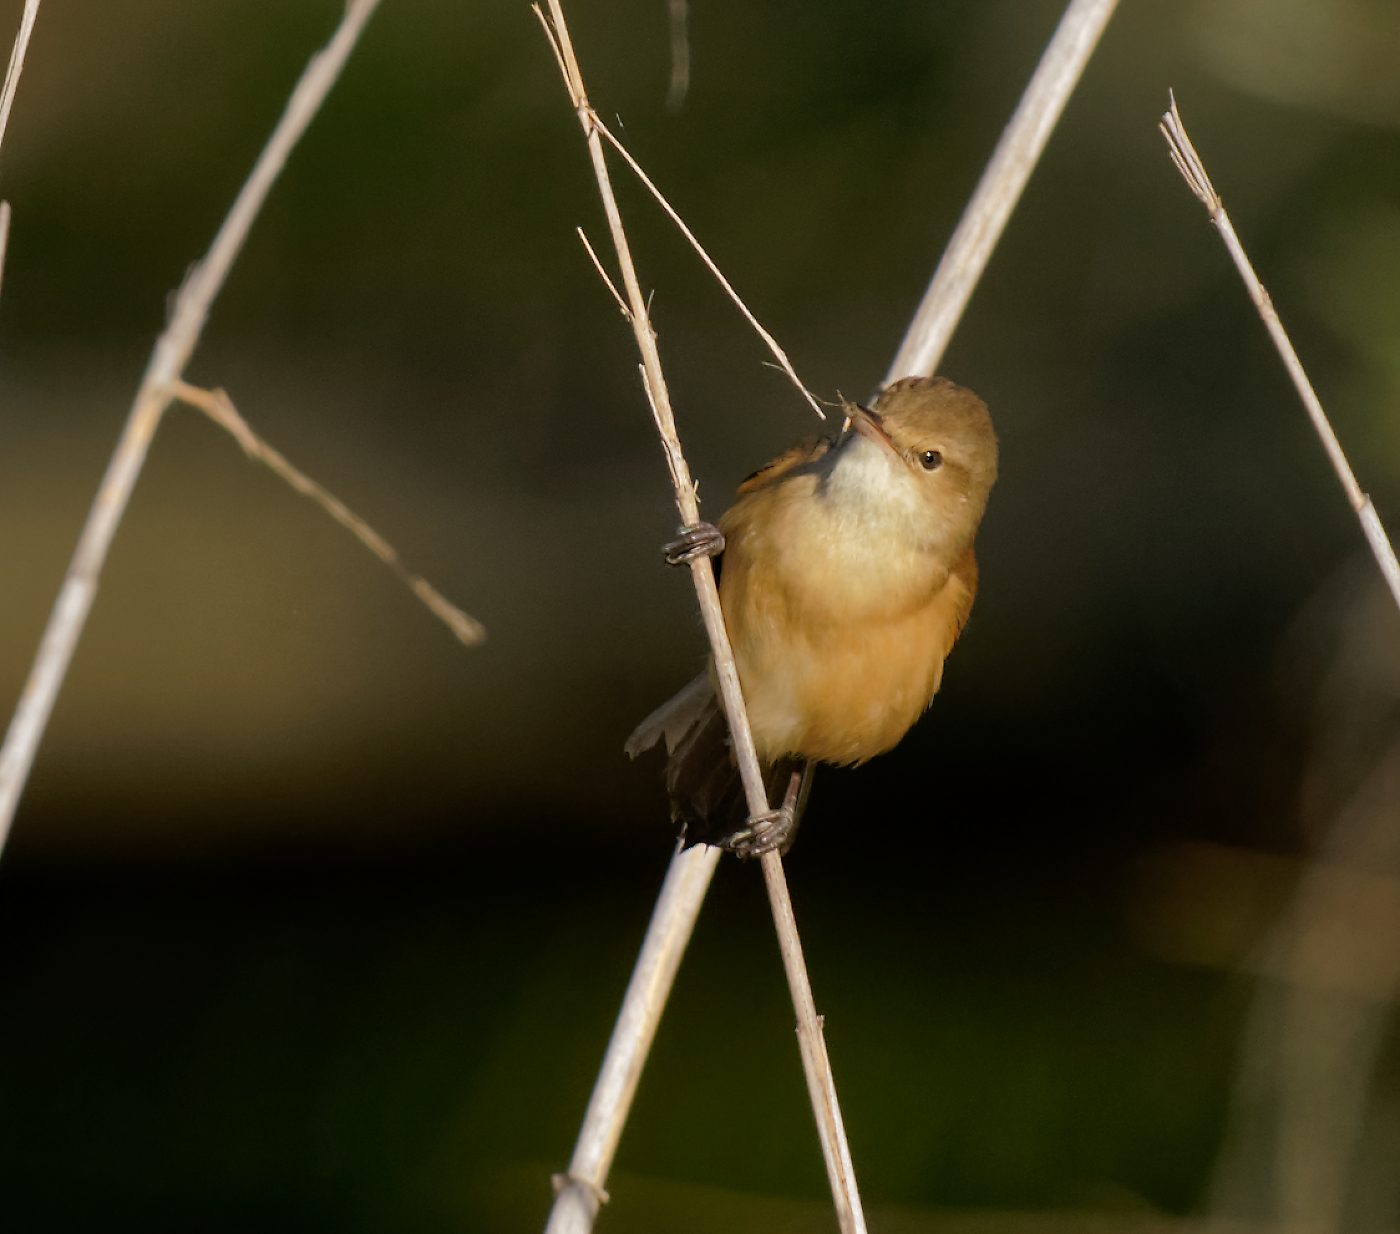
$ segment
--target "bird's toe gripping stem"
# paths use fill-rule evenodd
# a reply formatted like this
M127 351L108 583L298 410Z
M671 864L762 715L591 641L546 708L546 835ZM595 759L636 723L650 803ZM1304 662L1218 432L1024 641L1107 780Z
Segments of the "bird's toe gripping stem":
M797 823L797 814L793 803L790 799L780 807L749 818L747 826L726 838L722 844L723 848L743 859L750 859L775 850L786 852L795 834Z
M662 547L667 564L673 566L686 565L702 557L714 557L723 552L725 545L723 533L713 524L704 521L681 527L677 538Z

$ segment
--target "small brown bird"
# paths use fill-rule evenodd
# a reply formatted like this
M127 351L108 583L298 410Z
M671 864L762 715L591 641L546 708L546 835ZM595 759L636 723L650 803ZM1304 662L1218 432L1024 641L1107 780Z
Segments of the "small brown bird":
M703 674L640 724L625 747L632 757L664 737L668 751L667 789L686 844L715 843L748 857L791 843L815 762L856 765L895 746L940 689L945 660L968 618L979 581L973 543L997 470L997 443L986 406L977 395L943 378L905 378L883 389L872 409L845 404L850 427L837 435L800 443L742 482L737 500L718 522L687 529L666 551L672 565L719 552L719 595L767 788L784 803L763 818L749 819L726 725L709 673Z

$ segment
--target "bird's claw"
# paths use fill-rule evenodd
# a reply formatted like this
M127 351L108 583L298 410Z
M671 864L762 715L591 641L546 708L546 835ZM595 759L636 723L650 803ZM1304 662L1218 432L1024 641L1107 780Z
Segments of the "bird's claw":
M702 557L714 557L723 552L725 545L724 533L707 521L681 527L677 538L662 547L667 564L673 566L686 565Z
M749 818L747 826L731 835L723 841L722 847L742 859L750 859L775 850L785 853L795 835L797 820L795 810L790 802L780 807Z

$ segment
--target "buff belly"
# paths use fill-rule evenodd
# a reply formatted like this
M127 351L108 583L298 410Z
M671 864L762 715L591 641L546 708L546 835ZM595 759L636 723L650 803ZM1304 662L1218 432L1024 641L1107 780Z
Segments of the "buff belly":
M790 755L836 764L859 763L893 747L921 715L940 685L946 640L928 613L917 613L857 630L831 629L792 642L750 638L735 652L758 752L767 761Z

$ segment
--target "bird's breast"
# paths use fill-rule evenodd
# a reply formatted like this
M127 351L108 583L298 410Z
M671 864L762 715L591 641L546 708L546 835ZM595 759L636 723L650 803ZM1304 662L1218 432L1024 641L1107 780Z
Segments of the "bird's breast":
M758 576L780 593L781 600L807 619L841 624L893 616L921 606L946 580L950 565L923 543L873 518L862 504L825 497L815 476L803 476L742 499L720 522L727 539L725 570L732 566Z
M791 754L833 763L860 762L892 747L918 718L940 686L943 662L970 608L976 574L965 577L930 553L878 534L811 493L760 493L738 504L723 521L727 542L721 582L721 596L759 753L768 760Z

